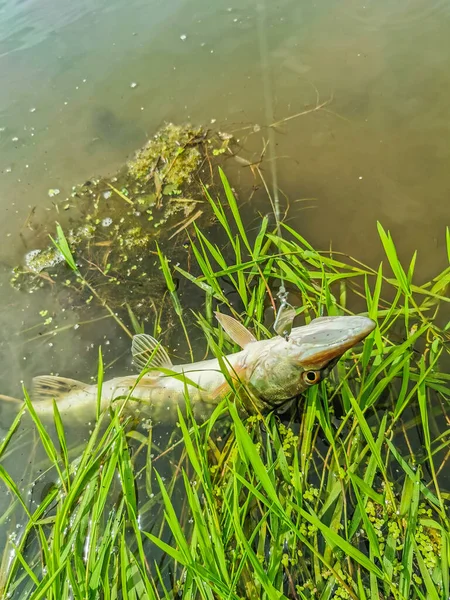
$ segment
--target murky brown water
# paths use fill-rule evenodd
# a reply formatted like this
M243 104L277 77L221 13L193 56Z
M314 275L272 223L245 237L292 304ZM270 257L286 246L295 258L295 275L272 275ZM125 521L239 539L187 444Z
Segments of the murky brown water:
M51 302L45 294L31 297L8 290L9 271L41 238L36 223L54 220L49 188L60 188L58 200L70 192L71 185L96 174L112 172L166 120L207 123L235 133L243 142L243 157L257 158L267 135L260 44L261 33L268 48L268 72L272 86L274 118L277 122L325 103L322 108L283 122L275 129L274 155L280 188L290 202L289 222L318 247L332 246L375 265L383 256L376 229L376 220L392 230L402 258L407 260L417 248L419 278L430 277L445 265L444 227L449 223L450 151L448 140L450 122L448 53L450 49L450 4L441 0L355 1L305 3L283 0L277 3L233 2L209 3L203 0L132 2L98 0L78 3L29 0L17 2L0 1L0 197L3 218L0 223L3 309L1 319L4 361L3 374L9 391L46 364L62 370L70 346L70 360L89 349L85 338L73 331L57 343L44 339L37 356L15 332L42 322L39 312ZM250 172L239 189L244 201L253 183ZM252 197L256 209L268 211L264 193ZM249 135L248 125L261 124L262 131ZM106 339L114 335L113 326L104 324ZM27 221L31 210L36 210L31 232ZM258 6L266 20L261 31ZM265 163L264 171L269 178L270 163ZM77 319L70 313L67 324Z

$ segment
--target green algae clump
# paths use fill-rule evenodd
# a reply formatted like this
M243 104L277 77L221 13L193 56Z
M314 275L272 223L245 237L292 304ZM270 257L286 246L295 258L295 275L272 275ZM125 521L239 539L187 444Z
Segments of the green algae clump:
M169 249L172 260L182 262L186 252L185 243L194 222L203 227L213 224L214 218L204 195L204 188L215 189L214 176L233 142L231 135L211 131L203 127L168 123L157 132L133 158L111 177L92 178L81 185L72 187L71 198L61 199L61 205L69 219L63 225L70 248L76 258L80 271L89 281L94 288L101 290L102 297L114 310L129 306L138 318L148 313L150 299L161 297L165 287L156 250L156 242L163 251ZM15 270L11 283L17 288L26 289L26 280L30 282L29 291L57 278L70 279L73 287L83 292L82 286L59 260L45 262L44 257L56 255L54 247L50 245L45 249L32 250L33 263L26 260L24 265ZM73 217L71 209L77 212Z
M201 164L203 157L201 147L207 136L207 132L200 127L180 126L169 123L162 129L141 149L137 152L135 157L128 165L130 175L138 181L147 181L152 177L156 177L155 187L159 193L170 195L181 192L180 188L185 182L190 183L194 174Z

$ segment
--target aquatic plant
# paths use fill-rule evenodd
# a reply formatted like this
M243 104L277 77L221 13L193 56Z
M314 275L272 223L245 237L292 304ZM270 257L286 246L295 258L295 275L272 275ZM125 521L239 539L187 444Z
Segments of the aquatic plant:
M175 272L204 292L204 308L196 315L211 351L219 355L232 347L214 323L212 311L217 302L240 318L259 338L270 334L270 307L278 308L277 291L282 283L300 318L306 321L321 314L346 314L356 305L379 323L377 328L359 349L351 349L338 366L334 376L307 392L292 415L256 414L243 421L233 404L225 399L206 423L197 425L187 404L187 418L179 417L179 430L163 437L151 424L137 429L117 411L99 417L85 446L71 450L55 404L55 439L51 438L38 418L25 392L25 402L49 461L47 476L55 482L33 510L26 500L27 494L0 464L0 477L11 495L11 505L1 522L23 517L23 526L13 529L4 551L1 586L4 597L64 599L69 598L202 598L387 599L448 599L450 591L450 542L448 461L450 457L449 414L450 376L439 369L449 353L448 291L450 267L422 286L414 282L415 255L406 270L398 259L392 235L377 225L391 274L383 264L377 270L337 253L316 251L299 233L286 225L276 235L265 217L253 238L248 234L228 182L221 173L227 204L209 197L211 207L231 245L231 256L223 252L198 226L191 248L201 274L198 278L159 254L167 286L183 320L172 278ZM220 285L227 276L245 309L237 315ZM19 416L0 445L0 459L12 455ZM77 266L61 231L57 245L72 268ZM98 381L104 379L100 354ZM447 230L447 252L450 263L450 234Z
M128 304L138 319L146 316L149 298L159 298L164 288L155 247L157 241L163 250L170 251L173 260L182 260L186 252L184 246L193 223L198 221L203 227L211 222L211 212L204 196L204 186L215 188L214 176L226 150L230 153L233 146L232 136L200 127L168 123L159 130L135 156L113 176L93 178L73 188L69 198L62 198L57 207L60 221L67 222L69 215L75 214L65 227L68 244L77 257L79 271L101 294L102 300L115 310L125 310ZM51 245L47 248L31 250L25 257L24 265L15 268L11 283L15 288L30 291L61 280L71 294L72 304L81 305L89 299L91 292L60 264L60 253Z

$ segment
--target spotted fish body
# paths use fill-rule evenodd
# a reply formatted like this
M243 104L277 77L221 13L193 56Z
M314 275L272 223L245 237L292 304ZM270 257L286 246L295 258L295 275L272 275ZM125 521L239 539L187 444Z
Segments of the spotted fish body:
M257 341L247 329L233 318L225 315L216 315L222 326L232 339L242 347L241 351L223 357L222 361L214 359L189 364L173 365L166 352L154 338L145 334L139 334L133 338L132 351L135 364L144 371L144 375L119 377L103 382L101 393L101 412L113 404L124 403L123 411L142 419L151 418L152 422L176 422L178 407L184 410L187 392L195 416L199 421L207 418L216 406L232 389L236 390L248 412L266 411L279 408L295 398L308 387L321 381L344 352L366 337L376 326L372 320L362 316L324 317L316 319L307 325L293 328L288 336L276 336L270 339ZM33 379L32 399L35 410L42 419L53 418L53 398L64 421L89 422L95 415L98 392L98 385L89 385L75 380L50 376L40 376Z

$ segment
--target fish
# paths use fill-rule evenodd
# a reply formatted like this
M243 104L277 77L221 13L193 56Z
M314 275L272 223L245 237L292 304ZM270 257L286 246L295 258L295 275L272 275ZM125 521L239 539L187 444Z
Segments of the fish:
M161 343L148 334L136 334L132 341L132 354L134 363L141 372L139 376L135 375L114 378L102 383L100 409L105 412L111 405L123 404L123 411L140 419L150 419L152 424L177 422L179 408L185 413L187 393L196 420L202 421L207 419L221 400L232 391L238 396L246 413L254 414L280 410L297 399L302 392L323 380L346 351L367 337L377 326L373 320L364 316L330 316L316 318L306 325L294 327L287 333L259 341L242 323L228 315L216 312L217 319L224 330L242 350L224 356L194 363L174 365ZM61 417L74 422L87 422L95 416L98 392L98 386L63 377L46 375L34 377L30 399L40 419L53 418L53 399L57 404ZM22 401L2 396L4 401L17 402Z

